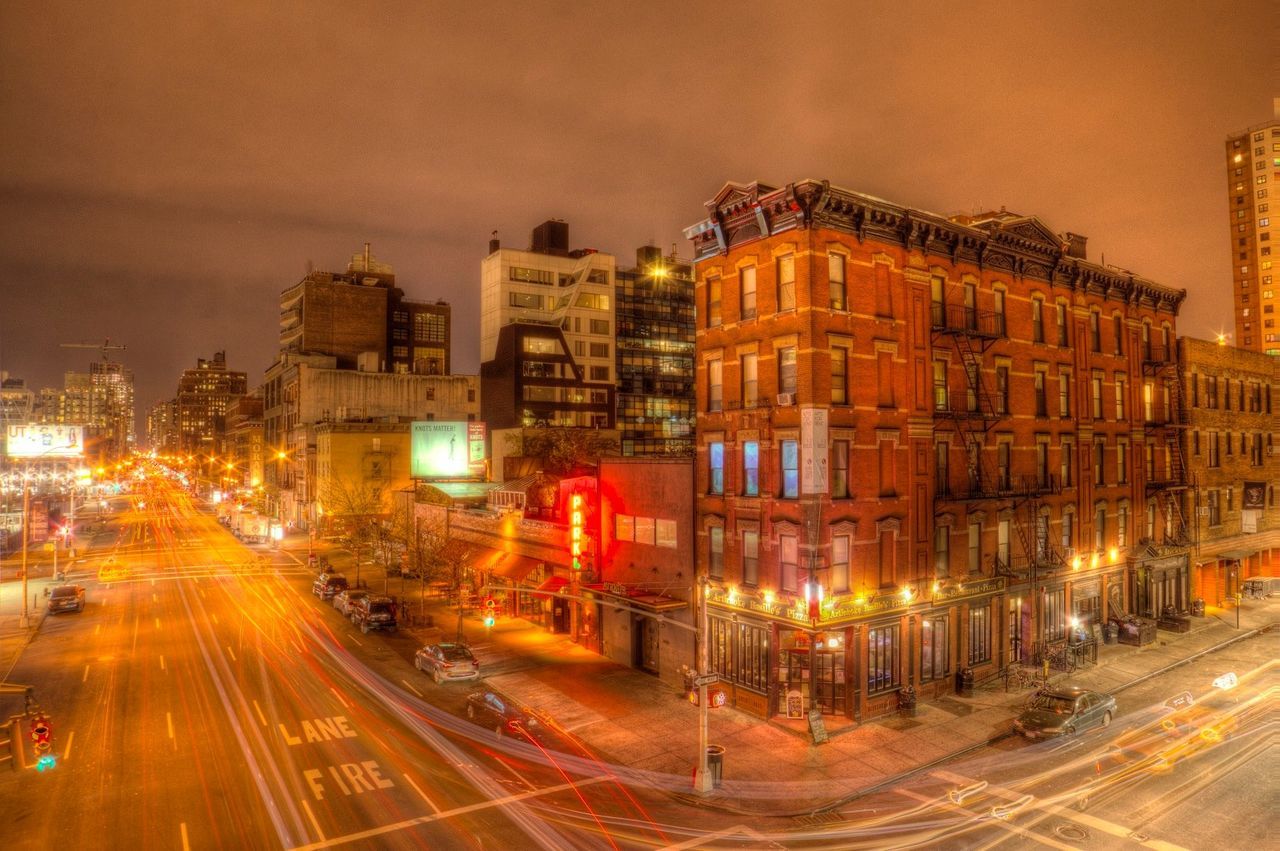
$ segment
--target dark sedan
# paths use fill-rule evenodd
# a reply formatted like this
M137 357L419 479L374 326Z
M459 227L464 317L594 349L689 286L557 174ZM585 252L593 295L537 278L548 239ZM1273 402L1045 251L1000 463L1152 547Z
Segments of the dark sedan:
M538 741L542 740L543 726L528 708L518 705L506 697L490 691L474 692L468 696L466 713L468 718L475 723L493 730L500 736L506 735Z
M53 613L71 611L82 612L85 606L85 590L82 586L71 584L55 586L49 593L48 612Z
M1047 738L1064 735L1070 735L1094 725L1109 726L1116 710L1116 702L1114 697L1072 686L1045 688L1032 698L1024 710L1014 722L1014 730L1027 738Z

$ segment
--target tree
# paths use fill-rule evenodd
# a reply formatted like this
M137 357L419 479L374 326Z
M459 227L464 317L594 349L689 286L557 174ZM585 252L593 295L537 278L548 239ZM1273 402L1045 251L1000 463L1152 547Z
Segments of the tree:
M471 562L476 546L458 539L450 539L448 532L448 506L442 506L438 512L432 512L425 518L415 514L414 529L415 544L412 557L414 567L420 581L420 608L425 611L425 589L429 582L446 582L450 595L457 601L457 616L456 637L460 642L463 638L464 598L463 590L466 568Z
M576 428L540 428L528 429L509 435L509 446L513 454L539 458L542 462L544 471L556 475L571 475L586 466L594 466L600 457L618 454L618 444L614 438L594 429Z
M321 497L334 532L344 547L354 554L356 561L355 587L360 587L360 553L367 546L373 555L375 547L383 535L382 526L384 503L381 484L349 480L338 476L326 480Z

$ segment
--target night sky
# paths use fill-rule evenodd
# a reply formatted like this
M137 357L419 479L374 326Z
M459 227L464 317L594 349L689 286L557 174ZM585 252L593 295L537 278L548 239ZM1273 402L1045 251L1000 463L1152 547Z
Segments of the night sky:
M180 371L219 349L256 384L276 352L278 293L314 267L339 271L367 240L412 299L448 299L454 306L454 369L478 373L479 264L493 229L509 247L526 247L531 227L552 216L569 221L571 245L611 251L629 266L636 246L652 241L689 255L680 230L704 216L703 204L728 180L779 183L810 177L942 214L1004 207L1090 237L1089 255L1189 292L1178 331L1203 337L1231 328L1230 271L1223 149L1225 135L1270 119L1277 82L1280 9L1270 2L1204 3L809 3L262 3L6 2L0 8L4 142L0 172L0 367L34 386L61 386L64 370L85 371L96 353L58 347L60 342L113 340L129 347L117 356L135 371L138 414L175 392Z

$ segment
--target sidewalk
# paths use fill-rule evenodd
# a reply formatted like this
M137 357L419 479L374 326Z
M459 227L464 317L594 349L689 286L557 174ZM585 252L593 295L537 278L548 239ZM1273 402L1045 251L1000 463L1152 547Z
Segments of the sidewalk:
M1007 734L1029 693L1005 691L1002 681L987 682L968 698L951 695L920 705L917 717L890 716L838 729L826 743L814 746L808 734L728 708L710 711L710 742L726 747L723 786L706 797L692 794L691 775L698 745L698 708L652 676L606 660L521 619L506 618L487 632L478 618L466 617L465 628L489 686L547 714L605 761L666 775L665 785L693 802L740 813L809 814L945 758L963 753ZM1161 631L1156 642L1142 648L1120 645L1100 647L1098 663L1052 679L1114 694L1149 674L1276 621L1280 601L1247 601L1238 631L1234 626L1235 612L1210 609L1207 618L1194 619L1192 631L1182 635ZM439 604L430 608L439 631L409 630L424 642L453 636L456 615Z

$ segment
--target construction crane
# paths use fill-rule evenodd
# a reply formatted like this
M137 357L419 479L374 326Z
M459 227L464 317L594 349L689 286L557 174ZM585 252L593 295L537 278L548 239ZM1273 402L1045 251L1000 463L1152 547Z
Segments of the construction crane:
M108 337L102 344L92 343L62 343L60 347L69 348L82 348L97 349L101 351L103 362L110 362L110 357L108 353L111 351L123 351L127 349L125 345L112 345Z

